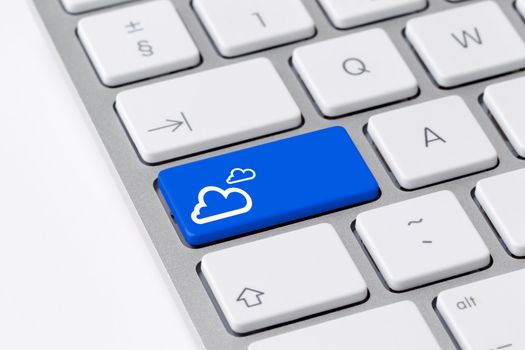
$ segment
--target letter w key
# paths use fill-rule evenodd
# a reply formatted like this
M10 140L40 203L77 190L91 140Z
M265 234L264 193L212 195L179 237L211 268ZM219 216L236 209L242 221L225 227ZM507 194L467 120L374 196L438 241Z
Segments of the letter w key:
M461 38L456 35L457 34L451 33L451 35L461 46L465 48L469 48L469 41L472 41L478 44L478 45L482 45L483 43L480 33L477 27L473 27L473 33L470 32L464 29L461 33Z
M443 11L411 19L407 23L405 32L407 37L434 78L438 85L448 88L468 83L515 70L525 68L525 43L498 3L502 1L465 1L468 5L456 7Z

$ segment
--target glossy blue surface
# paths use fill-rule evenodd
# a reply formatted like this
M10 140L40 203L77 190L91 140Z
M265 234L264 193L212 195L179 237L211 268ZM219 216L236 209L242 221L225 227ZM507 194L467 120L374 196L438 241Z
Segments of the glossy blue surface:
M314 132L163 170L159 175L158 185L187 243L193 246L199 246L258 230L372 200L378 197L379 189L376 181L344 128L334 127Z

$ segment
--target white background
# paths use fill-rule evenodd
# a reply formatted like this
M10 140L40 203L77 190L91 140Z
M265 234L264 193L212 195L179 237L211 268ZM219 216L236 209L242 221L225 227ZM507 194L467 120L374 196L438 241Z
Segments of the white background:
M110 163L86 116L82 112L60 66L39 26L27 0L0 0L0 349L12 350L27 349L75 350L196 349L175 292Z

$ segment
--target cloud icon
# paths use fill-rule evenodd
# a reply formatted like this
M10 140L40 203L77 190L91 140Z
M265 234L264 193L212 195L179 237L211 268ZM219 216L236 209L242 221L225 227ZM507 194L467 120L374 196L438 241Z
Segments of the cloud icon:
M230 174L226 181L228 185L229 184L234 184L242 182L247 181L253 180L256 176L256 172L252 169L248 169L234 168L236 169L231 170Z
M195 206L193 211L191 214L191 219L197 224L204 224L246 213L252 209L252 200L249 194L243 190L238 188L229 188L225 190L214 186L208 186L202 189L201 189L198 195L198 202ZM217 208L209 208L205 198L207 196L214 195L219 197L219 200L214 202ZM239 203L239 199L241 199L243 203ZM201 213L201 211L206 211L206 213Z

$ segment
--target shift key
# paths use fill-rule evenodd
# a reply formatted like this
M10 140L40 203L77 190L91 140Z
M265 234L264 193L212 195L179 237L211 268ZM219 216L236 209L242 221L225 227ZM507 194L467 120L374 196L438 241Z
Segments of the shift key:
M379 192L378 184L344 128L334 127L302 135L171 168L159 173L158 185L185 240L190 246L200 246L248 233L377 199Z

